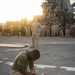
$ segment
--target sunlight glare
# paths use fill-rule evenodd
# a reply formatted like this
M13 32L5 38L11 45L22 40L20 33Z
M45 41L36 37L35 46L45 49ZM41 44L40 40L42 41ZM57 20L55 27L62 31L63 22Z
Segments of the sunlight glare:
M20 20L21 18L25 18L26 16L26 18L31 20L32 19L34 15L42 15L42 10L41 3L42 5L42 0L0 0L0 22L3 21L3 22L9 20Z
M70 1L72 5L75 1L75 0L70 0Z

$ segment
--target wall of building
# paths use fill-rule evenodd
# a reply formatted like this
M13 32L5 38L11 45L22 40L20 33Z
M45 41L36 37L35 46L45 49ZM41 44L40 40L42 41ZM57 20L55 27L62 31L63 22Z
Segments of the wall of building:
M68 8L68 12L72 12L73 8L72 8L70 0L48 0L51 2L55 3L59 5L59 9L62 11L64 11L64 8L67 7Z
M72 8L70 0L64 0L64 6L67 6L68 8L68 12L72 12L73 10L73 8Z

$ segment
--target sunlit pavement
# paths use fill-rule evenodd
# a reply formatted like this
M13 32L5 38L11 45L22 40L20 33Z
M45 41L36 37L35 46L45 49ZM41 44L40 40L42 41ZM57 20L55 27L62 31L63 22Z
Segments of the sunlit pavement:
M0 47L9 47L13 48L11 47L16 48L17 47L18 48L29 47L29 45L27 44L0 44Z
M35 62L35 68L37 72L38 75L39 75L44 72L45 73L47 74L45 75L75 75L75 38L69 38L63 37L65 38L59 37L40 37L39 40L39 48L41 55L40 59L36 61ZM31 37L7 37L3 36L5 37L0 36L0 71L1 75L9 75L11 67L12 66L13 60L18 53L23 50L27 50L26 49L30 50L33 48L25 47L25 45L29 45L27 46L31 45Z
M20 37L16 36L16 37L11 36L13 37L5 36L0 36L0 47L26 47L31 45L31 41L32 43L31 37ZM39 45L44 44L75 44L75 38L71 38L61 37L40 37L39 40Z

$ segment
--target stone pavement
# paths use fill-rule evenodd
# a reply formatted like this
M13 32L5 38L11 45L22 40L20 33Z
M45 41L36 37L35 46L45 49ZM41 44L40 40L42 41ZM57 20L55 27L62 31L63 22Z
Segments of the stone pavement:
M20 48L24 48L22 47L26 48L24 47L30 47L30 45L26 44L0 44L0 47L11 47L16 48L14 47Z
M9 37L1 36L0 37L0 47L16 47L20 48L23 47L21 48L26 47L30 47L31 43L32 39L31 41L31 37L11 37L7 36ZM69 38L55 37L40 37L39 40L39 44L75 44L75 38Z
M0 47L24 47L26 45L14 44L0 44Z

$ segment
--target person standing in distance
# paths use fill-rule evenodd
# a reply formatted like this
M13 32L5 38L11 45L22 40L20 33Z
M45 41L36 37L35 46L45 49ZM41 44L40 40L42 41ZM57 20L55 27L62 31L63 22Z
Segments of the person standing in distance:
M31 51L27 51L27 50L21 52L15 57L14 62L11 69L10 75L36 75L34 67L34 61L40 58L40 54L39 50L35 49ZM28 66L29 66L30 71L27 70Z
M31 28L32 34L32 46L30 47L34 48L38 48L38 42L41 30L42 26L43 27L38 21L38 19L34 19L34 23L33 21Z

